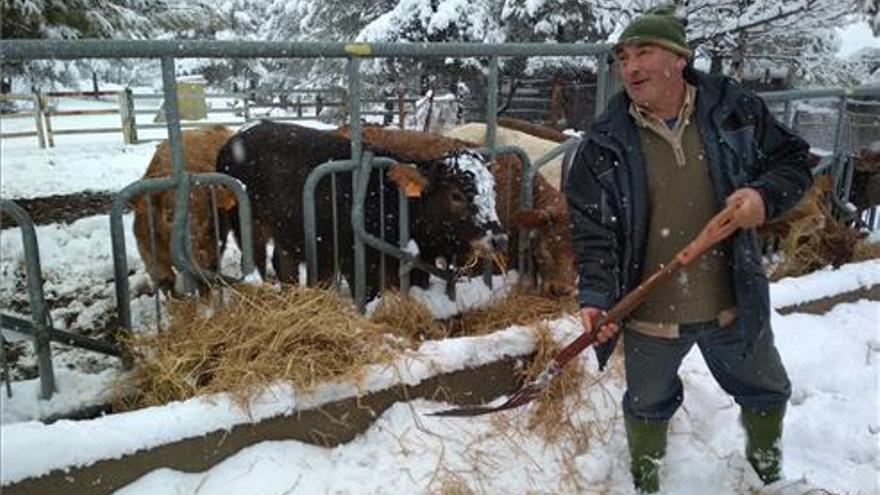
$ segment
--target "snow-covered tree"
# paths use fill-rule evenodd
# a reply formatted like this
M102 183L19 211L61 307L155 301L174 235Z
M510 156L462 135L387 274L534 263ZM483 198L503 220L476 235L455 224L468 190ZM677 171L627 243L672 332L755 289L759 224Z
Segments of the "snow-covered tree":
M40 38L63 39L94 38L121 38L148 39L169 32L192 36L197 36L216 22L211 0L3 0L0 4L0 36L4 39L25 39ZM51 61L36 61L23 64L4 62L2 69L5 74L23 75L32 81L56 81L75 86L81 80L90 78L90 73L97 72L104 76L119 72L118 62L110 63L106 61L95 60L71 62Z
M831 0L702 0L688 3L683 7L687 16L689 37L692 43L713 60L713 69L720 70L723 59L727 61L731 72L740 75L747 69L748 61L760 66L760 60L781 62L791 65L799 59L814 60L833 56L838 46L838 41L831 28L844 24L856 6L851 2ZM822 76L814 72L826 64L795 64L795 69L808 79Z
M880 36L880 0L856 0L860 9L868 18L874 34L876 36Z
M474 42L495 43L505 41L499 23L501 5L497 2L489 0L399 0L391 9L378 16L361 30L357 37L357 41L372 42ZM408 82L412 85L417 79L422 90L432 89L443 90L453 87L459 78L468 78L481 69L481 62L473 59L444 59L432 58L371 61L364 65L367 72L377 78L385 77L387 82Z

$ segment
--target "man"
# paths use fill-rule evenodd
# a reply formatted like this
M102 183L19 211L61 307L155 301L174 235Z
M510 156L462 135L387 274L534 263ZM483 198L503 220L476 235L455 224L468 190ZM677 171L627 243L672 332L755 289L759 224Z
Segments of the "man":
M665 453L668 422L683 400L683 388L677 372L683 358L696 342L715 380L741 407L741 419L747 435L746 457L765 484L780 479L782 421L791 387L770 331L768 284L763 272L755 227L793 207L811 183L807 144L776 121L761 100L729 78L702 74L689 66L684 26L669 10L657 9L631 22L613 50L625 91L614 96L604 114L594 124L577 153L565 187L578 266L580 314L586 331L600 314L674 256L724 204L737 203L735 222L740 229L727 241L693 262L678 275L658 288L622 323L627 390L622 401L633 477L637 490L648 493L659 490L659 463ZM619 336L617 324L607 324L599 331L597 353L603 368Z

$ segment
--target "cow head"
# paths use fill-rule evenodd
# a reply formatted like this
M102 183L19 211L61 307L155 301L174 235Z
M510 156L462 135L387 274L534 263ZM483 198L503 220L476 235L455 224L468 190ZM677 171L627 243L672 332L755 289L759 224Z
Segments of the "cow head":
M413 237L419 245L421 253L432 261L436 257L453 255L463 260L471 251L486 254L505 249L508 237L502 230L495 207L494 179L485 162L479 155L471 151L462 150L450 154L438 160L419 164L416 168L398 164L390 167L387 176L409 197L417 200L418 213L415 217Z
M517 225L531 231L529 241L537 273L541 275L541 288L543 293L549 296L558 297L573 295L576 290L576 278L575 265L571 235L566 212L539 210L519 210L513 215Z

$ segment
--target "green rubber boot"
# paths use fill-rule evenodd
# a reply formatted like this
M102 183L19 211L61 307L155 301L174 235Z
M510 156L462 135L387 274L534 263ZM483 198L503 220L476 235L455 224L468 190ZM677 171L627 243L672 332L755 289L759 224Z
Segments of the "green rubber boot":
M746 456L749 462L764 484L768 484L781 480L782 455L780 444L785 405L767 410L757 410L743 407L741 411L741 419L747 435L746 450Z
M626 416L625 423L630 454L631 466L631 471L635 488L639 493L655 493L659 491L659 473L661 462L666 450L666 438L668 427L668 421L658 421L644 420Z

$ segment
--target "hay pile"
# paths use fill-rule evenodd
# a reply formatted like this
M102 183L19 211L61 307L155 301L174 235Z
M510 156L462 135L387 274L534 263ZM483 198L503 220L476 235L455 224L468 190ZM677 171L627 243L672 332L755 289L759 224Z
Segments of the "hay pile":
M505 297L496 300L488 306L478 310L470 311L447 323L451 335L480 335L490 333L514 325L530 326L543 320L559 317L564 314L576 312L578 307L574 298L554 299L544 297L523 292L512 292Z
M269 286L242 286L231 290L228 303L209 317L201 317L192 302L172 302L168 304L171 323L167 330L157 335L137 336L125 343L134 357L134 370L122 386L138 392L133 396L126 394L117 406L123 409L156 405L206 394L229 392L242 407L268 385L279 380L288 381L299 389L309 389L324 380L335 378L358 379L364 365L390 360L394 354L379 326L364 318L351 304L332 291L310 288L288 287L280 291Z
M423 303L414 298L404 295L397 291L386 291L370 316L370 320L385 327L388 332L406 340L413 346L425 340L437 340L451 337L483 335L514 325L530 326L546 319L551 319L577 310L577 305L573 298L563 299L552 299L523 292L513 292L483 308L465 312L451 319L444 321L434 320L430 311Z
M435 320L429 309L420 301L410 296L403 294L396 290L388 290L383 292L380 300L370 315L370 321L383 326L387 332L405 339L409 345L415 345L425 340L436 340L448 337L448 330L443 323Z
M862 236L857 230L834 218L824 210L821 215L807 216L791 223L789 233L781 239L778 250L780 262L768 273L770 280L775 281L785 277L803 275L830 265L836 268L853 260L857 243Z

